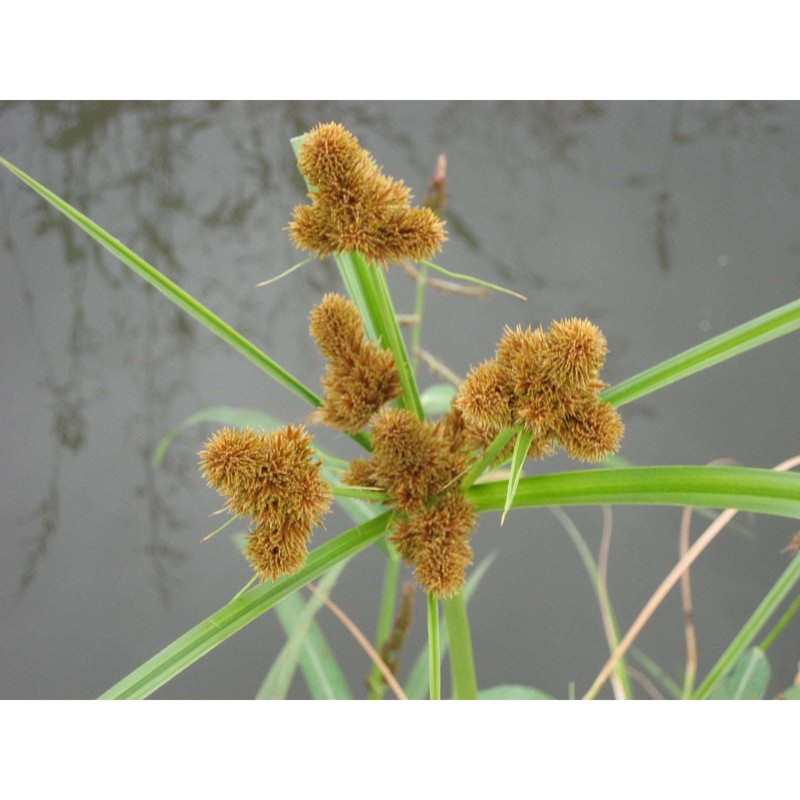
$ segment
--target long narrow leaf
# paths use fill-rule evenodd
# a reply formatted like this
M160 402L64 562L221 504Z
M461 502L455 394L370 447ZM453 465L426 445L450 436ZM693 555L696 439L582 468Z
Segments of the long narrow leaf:
M723 654L709 672L707 676L694 695L696 699L703 699L708 697L725 677L762 629L772 615L800 580L800 554L797 554L792 560Z
M319 407L322 401L309 389L226 323L180 287L90 219L50 190L1 157L0 162L21 180L115 256L174 303L282 385L302 398L313 407Z
M621 504L695 506L701 505L713 508L730 508L800 519L800 475L793 473L779 473L772 470L732 467L675 466L624 469L590 470L534 476L521 479L513 503L516 508L546 506ZM506 482L494 481L473 486L466 495L479 511L502 510L506 497Z
M320 582L318 588L319 594L315 593L303 606L302 610L294 619L285 644L266 675L256 695L256 699L266 700L273 699L285 699L302 655L306 638L316 615L324 604L323 598L330 594L346 564L343 562L330 569ZM277 607L278 611L284 603L280 603ZM294 595L287 599L298 597Z
M621 406L695 373L717 364L800 328L800 300L796 300L747 322L664 361L600 393L602 399L616 406Z
M593 556L583 536L574 521L560 507L550 509L570 537L582 561L591 581L602 613L604 605L607 612L611 628L611 635L610 647L612 654L619 642L619 629L615 613L609 596L601 591L601 577L598 565ZM615 671L624 691L626 698L633 699L633 694L628 673L626 660L623 656L618 662Z
M503 524L506 516L513 503L514 498L518 488L521 475L534 434L525 430L520 430L516 439L511 462L510 473L506 489L506 497L501 518L501 525Z
M423 699L428 697L428 659L429 649L426 643L415 661L404 688L408 699ZM485 558L471 571L463 590L463 596L466 602L469 602L489 568L496 558L496 554L490 554ZM440 659L444 659L449 647L449 642L446 627L440 624Z
M300 662L300 668L312 699L321 700L339 700L352 699L352 693L345 677L317 621L312 621L304 639ZM295 628L306 605L298 593L285 597L274 609L288 637Z
M104 693L100 699L135 699L147 697L215 647L286 597L335 566L376 541L384 534L392 515L390 511L342 534L311 552L306 564L301 570L274 583L257 586L238 596L218 611L169 645Z

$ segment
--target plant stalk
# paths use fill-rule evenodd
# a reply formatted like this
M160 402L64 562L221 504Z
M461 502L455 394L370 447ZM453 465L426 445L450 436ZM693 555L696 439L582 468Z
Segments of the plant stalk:
M427 606L429 665L429 676L430 700L441 700L441 667L438 599L433 593L427 595Z
M453 687L453 698L466 700L477 699L477 682L469 624L465 601L461 593L453 597L444 599L443 603L450 647L450 662Z

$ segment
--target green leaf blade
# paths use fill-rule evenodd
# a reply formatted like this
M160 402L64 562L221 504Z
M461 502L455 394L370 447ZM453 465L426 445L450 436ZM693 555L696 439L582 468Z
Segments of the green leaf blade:
M796 330L800 327L800 300L796 300L747 322L664 361L600 393L601 399L618 407L631 402L666 386Z
M524 465L527 458L528 451L533 440L534 434L525 430L520 430L517 436L513 452L510 470L510 475L507 484L506 497L501 518L501 525L503 524L507 514L512 506L518 487Z
M710 695L710 699L723 700L759 700L765 697L771 675L771 669L768 659L762 650L754 646L742 654L734 665L731 671L716 687Z
M516 508L554 506L620 504L629 505L705 506L711 508L731 508L800 519L800 474L753 468L689 466L661 466L624 469L601 469L539 475L521 479L512 506ZM479 511L500 510L505 506L507 491L505 482L495 481L475 485L466 494Z
M316 615L324 604L323 597L329 596L346 564L343 562L330 569L318 585L318 592L303 603L298 594L291 595L278 604L276 611L287 635L287 641L265 677L256 695L257 700L278 700L285 699L288 693L297 668L303 657L308 637ZM293 607L284 607L288 601L300 600L300 605L296 613L290 618ZM320 637L322 632L317 629Z
M238 596L198 625L176 640L105 692L100 699L138 699L147 697L208 652L282 600L339 563L380 539L385 532L392 515L388 512L342 534L311 552L305 566L293 575L287 576L275 583L259 585Z

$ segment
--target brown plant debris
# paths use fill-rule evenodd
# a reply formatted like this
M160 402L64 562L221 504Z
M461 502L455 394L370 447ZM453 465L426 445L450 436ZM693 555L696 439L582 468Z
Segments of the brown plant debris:
M201 470L209 485L227 499L226 507L233 515L251 518L251 528L247 541L245 553L262 580L296 572L305 562L313 527L320 525L332 502L331 490L321 476L321 463L314 460L311 437L302 426L289 426L267 433L248 429L223 428L213 434L199 453Z
M362 318L356 306L352 302L337 294L327 294L312 311L310 317L310 332L327 361L327 369L322 381L324 392L323 404L318 413L322 422L350 434L363 430L373 415L384 405L400 395L402 389L393 353L366 339Z
M385 176L371 155L359 145L358 139L340 124L333 122L319 125L308 133L298 155L299 170L315 189L308 194L312 204L295 207L289 227L290 237L299 248L316 252L321 257L336 253L357 252L369 260L387 267L389 260L410 259L414 261L431 260L446 239L444 224L430 208L411 206L412 194L403 182Z
M403 586L399 609L394 619L390 634L380 649L380 656L392 674L397 675L400 663L400 656L413 620L413 614L415 585L411 581ZM366 684L371 696L382 696L386 686L386 680L378 670L377 674L370 675L366 680Z

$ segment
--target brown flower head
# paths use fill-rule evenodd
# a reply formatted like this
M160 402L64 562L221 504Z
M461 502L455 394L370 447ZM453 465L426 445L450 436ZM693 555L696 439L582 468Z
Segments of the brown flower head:
M519 326L514 330L507 326L497 348L496 360L514 397L518 400L539 393L542 389L541 375L545 349L545 337L541 327L534 330L529 327L524 330Z
M486 362L470 372L461 387L456 405L463 414L466 425L484 446L505 426L518 426L535 435L528 453L529 457L540 458L552 454L557 443L562 445L571 457L589 461L598 461L617 450L624 430L620 417L614 409L598 397L605 384L597 378L607 353L607 343L601 331L587 320L571 318L552 323L546 335L541 329L506 328L493 361Z
M400 395L402 389L392 352L381 348L366 339L362 318L353 302L335 294L326 294L321 303L312 310L310 331L328 362L326 373L322 380L325 395L318 415L324 423L348 433L354 433L366 427L371 417L384 405Z
M570 457L585 461L594 462L600 461L618 450L624 431L624 426L618 413L610 404L604 402L591 392L586 392L581 402L576 402L570 412L559 418L556 423L556 436Z
M484 362L470 371L460 387L456 405L470 425L485 430L496 432L513 424L512 397L505 372L495 359Z
M413 513L398 522L390 539L404 558L415 566L415 576L427 592L446 597L456 594L464 584L466 569L472 561L472 550L469 544L469 537L475 525L477 517L474 507L458 491L447 494L436 504Z
M227 498L227 508L234 515L252 517L253 529L248 537L247 554L263 579L296 570L305 561L306 545L314 526L319 525L331 506L332 498L330 489L321 476L321 463L314 460L311 437L302 426L290 426L268 433L224 428L211 437L200 454L200 467L210 486Z
M295 207L289 227L291 238L298 247L317 252L321 257L340 252L360 252L366 259L386 266L388 261L401 259L422 260L430 259L446 239L443 222L428 208L412 207L410 190L402 183L385 176L368 152L360 148L357 139L340 124L331 123L317 126L307 136L297 157L301 173L315 189L309 195L311 205Z
M405 409L384 408L376 416L371 430L374 450L371 461L376 484L386 491L401 509L408 510L420 507L445 484L452 468L452 455L446 442L437 436L433 426L417 419L414 414Z
M586 319L569 318L551 324L546 337L546 353L543 366L543 377L554 386L566 389L577 389L586 387L589 382L597 378L608 351L606 339L600 330Z

